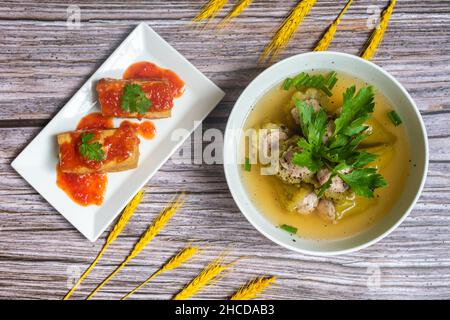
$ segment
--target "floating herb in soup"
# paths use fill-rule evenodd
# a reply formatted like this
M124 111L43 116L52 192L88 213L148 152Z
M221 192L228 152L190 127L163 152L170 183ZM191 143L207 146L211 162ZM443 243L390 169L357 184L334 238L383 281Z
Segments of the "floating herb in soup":
M285 81L265 94L252 110L244 127L257 133L257 138L243 143L246 161L241 174L251 198L277 227L288 226L298 234L307 238L326 239L340 238L360 232L371 225L393 206L401 192L407 174L409 150L405 131L399 119L392 120L392 108L386 98L373 87L357 79L333 71L325 73L302 73ZM275 167L274 161L268 162L266 158L277 159ZM270 165L273 170L267 170Z

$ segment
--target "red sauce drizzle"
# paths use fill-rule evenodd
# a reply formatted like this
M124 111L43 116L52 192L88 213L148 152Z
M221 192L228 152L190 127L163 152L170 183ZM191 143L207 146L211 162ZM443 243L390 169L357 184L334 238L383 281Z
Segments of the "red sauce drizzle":
M102 148L105 152L105 158L101 161L93 161L86 158L79 152L79 147L82 142L81 139L82 131L77 131L70 133L71 137L71 141L60 145L60 161L61 167L67 171L85 167L96 170L100 169L104 163L112 161L121 162L129 158L134 152L135 148L140 142L136 134L137 129L133 126L121 126L113 132L113 134L103 139L102 143ZM94 136L90 143L100 140L100 130L90 130L85 132L93 133Z
M82 130L97 129L95 130L104 129L109 129L113 128L113 118L111 117L106 117L101 114L102 113L96 112L95 113L91 113L83 117L79 122L76 129L78 130Z
M140 123L134 123L127 120L121 122L120 127L125 127L130 126L137 130L138 135L145 139L149 140L154 138L156 134L156 129L153 123L153 122L147 120Z
M123 75L123 79L138 79L159 80L164 79L169 82L173 92L173 97L177 98L181 96L184 92L185 84L181 78L174 72L170 70L159 67L155 64L147 61L141 61L143 62L138 62L131 65L127 68Z
M72 132L72 142L61 145L61 165L73 168L82 167L97 169L106 161L114 160L123 161L132 155L134 147L140 142L135 133L146 139L154 138L156 131L154 124L150 121L146 121L139 123L133 123L129 121L123 121L117 131L111 136L104 139L103 144L106 153L104 162L87 160L79 154L78 148L80 141L80 132ZM85 174L65 173L61 171L59 163L56 168L57 174L57 185L74 201L83 206L102 204L107 184L107 175L102 173L89 173ZM171 92L165 92L164 82L148 84L152 86L162 86L156 91L151 88L143 88L150 92L155 91L159 95L151 98L162 109L173 106L165 101L170 101L169 97L179 98L184 92L185 84L177 74L170 70L161 68L150 62L144 61L131 64L124 73L123 79L162 80L168 82ZM104 116L100 113L91 113L82 118L77 125L77 130L88 130L95 133L93 141L99 138L98 130L113 129L113 118ZM118 101L117 97L107 97L109 91L102 94L107 101L111 100Z
M63 169L75 169L81 167L87 167L93 169L98 169L102 166L102 161L92 161L87 159L80 154L79 150L79 146L81 143L81 132L70 132L71 137L71 141L60 145L60 164ZM89 130L90 133L94 133L94 137L92 140L92 142L99 140L99 132L95 130Z
M86 167L94 169L98 169L107 161L115 160L119 162L124 160L132 155L136 145L140 142L136 135L136 128L129 126L121 126L114 134L104 139L102 144L105 151L105 160L101 161L91 161L82 156L79 152L79 145L81 142L81 132L71 132L71 142L62 144L60 147L61 156L60 163L57 167L57 185L73 200L77 203L83 206L92 205L99 205L102 203L106 189L107 181L107 175L100 173L89 173L83 174L69 173L65 173L61 171L60 165L66 168L71 168ZM112 118L108 117L104 117L99 113L91 113L82 118L77 126L77 130L87 130L95 134L92 142L99 139L99 130L113 128Z
M103 161L109 161L114 160L118 162L122 162L128 158L133 154L135 148L140 142L140 141L136 134L136 129L131 126L124 126L120 125L120 126L113 135L108 137L104 139L103 146L107 150L105 160Z
M121 107L121 100L123 93L123 89L126 83L124 81L112 79L103 79L98 82L96 88L101 108L103 114L116 117L124 117L140 115L124 111ZM128 81L131 83L139 84L146 95L148 99L152 101L152 105L149 111L152 112L159 112L172 109L173 105L173 90L169 81L158 79L154 80L137 79Z
M98 173L80 174L65 173L61 171L59 164L58 164L56 169L57 173L57 185L75 202L83 206L93 205L98 205L102 204L107 184L107 175Z

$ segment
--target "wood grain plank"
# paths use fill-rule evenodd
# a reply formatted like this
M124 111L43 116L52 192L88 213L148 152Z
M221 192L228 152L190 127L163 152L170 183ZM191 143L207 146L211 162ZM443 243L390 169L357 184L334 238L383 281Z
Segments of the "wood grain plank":
M185 26L198 6L188 2L138 2L134 6L113 2L104 10L87 2L80 2L82 22L80 30L68 30L65 23L67 4L58 2L47 5L28 3L26 11L20 4L6 4L0 10L1 45L4 51L0 59L0 95L5 111L0 115L0 119L48 119L59 109L132 29L143 18L176 48L224 89L234 102L241 89L261 70L254 67L259 54L268 40L272 30L288 9L288 5L271 5L278 10L263 10L269 3L263 1L249 8L248 16L244 15L231 29L219 32L214 28L208 28L200 32ZM449 88L447 77L450 71L450 54L442 44L447 42L450 29L449 7L441 2L429 1L426 15L420 15L420 28L409 22L417 20L421 6L414 1L401 1L394 13L386 36L374 60L399 79L412 94L421 110L449 110L448 98ZM358 53L370 30L367 26L367 7L374 1L360 1L348 12L330 49L352 53ZM323 1L315 7L297 36L280 58L310 50L326 26L323 20L333 19L336 8L335 2ZM21 21L21 15L36 16L37 21ZM14 16L16 20L4 20L6 16ZM164 13L178 18L168 20ZM252 12L258 12L261 16L252 17ZM114 24L104 19L116 19ZM377 1L381 8L385 1Z
M153 242L98 294L97 298L118 299L145 278L168 258L188 242L204 247L205 251L182 268L163 275L133 297L143 299L169 299L213 257L227 247L230 260L245 257L215 285L200 293L197 298L225 298L244 282L261 274L277 275L280 279L264 296L273 299L309 299L450 298L450 127L449 76L450 72L450 8L448 1L420 1L406 0L397 2L387 33L374 60L402 82L416 101L426 125L430 144L430 166L424 191L413 211L400 227L381 242L355 253L337 257L314 257L291 252L276 245L257 232L240 213L228 190L221 165L177 164L169 160L146 186L146 194L139 209L122 234L73 297L79 299L85 297L127 254L139 236L173 194L182 189L190 190L189 198L183 209ZM0 1L0 238L0 299L61 299L77 272L82 272L100 249L106 233L94 244L86 240L10 167L10 163L139 22L145 21L203 72L227 92L227 96L204 122L203 129L216 128L223 131L231 108L242 90L262 69L255 66L259 53L269 40L271 34L296 1L257 0L233 24L233 28L218 32L213 26L202 31L186 27L201 5L201 1L76 1L81 10L81 29L67 30L67 1L16 1ZM372 4L383 8L388 1L355 0L329 49L357 54L371 30L367 26L368 8ZM345 1L322 0L317 3L293 40L280 58L310 50ZM374 273L380 271L380 287L369 285ZM191 144L198 146L205 143L194 138Z
M188 241L212 248L213 253L199 258L204 265L209 257L220 252L225 247L231 251L233 257L248 256L248 262L243 262L230 278L226 277L218 288L207 291L199 297L221 298L227 295L245 279L260 273L277 274L282 278L283 291L273 291L271 298L282 298L286 293L284 287L288 280L299 279L314 286L323 285L323 291L310 292L302 286L301 291L305 298L325 298L330 286L341 291L341 286L352 285L352 290L361 291L362 297L371 298L376 294L371 290L363 290L372 269L378 266L386 273L386 288L378 290L377 297L393 298L409 286L401 281L405 276L418 278L409 282L417 286L434 281L438 287L450 278L444 271L450 267L450 259L446 255L437 259L435 254L449 249L450 218L447 213L450 202L450 163L432 163L425 189L413 213L397 231L379 244L353 255L353 261L347 257L332 258L329 263L323 263L322 258L313 258L291 253L271 243L252 228L239 212L226 188L224 177L220 165L210 166L175 165L169 161L149 182L146 196L138 212L106 258L80 291L78 297L85 295L122 260L145 227L174 192L189 185L190 195L183 211L162 233L144 256L136 258L119 279L101 293L98 298L117 298L152 269L157 268L175 249ZM0 270L4 276L0 279L0 283L7 287L14 284L24 289L18 293L20 297L34 298L54 298L56 293L61 297L64 293L67 273L82 269L86 266L100 247L102 241L92 244L88 242L17 176L8 169L9 158L1 158L0 173L6 172L1 181L1 190L9 190L1 196L0 217L2 232ZM198 265L176 273L159 287L154 285L137 298L169 298L167 291L173 293L202 266ZM38 264L37 270L46 270L52 264L52 273L44 274L26 269ZM337 263L340 267L340 278L344 283L336 283L337 279L332 277ZM11 148L5 148L1 154L6 155L14 153L11 142ZM434 297L448 293L447 288L443 286ZM34 279L32 288L27 287L27 281L30 277ZM70 243L71 255L67 256L67 246L60 243ZM425 297L415 291L408 297ZM229 230L233 230L239 224L239 231L230 235ZM352 294L348 292L340 298L351 298ZM312 272L311 268L320 270L320 276ZM419 274L424 272L429 276L420 279ZM50 283L57 283L51 291L48 287ZM38 129L29 129L31 137ZM18 129L2 129L1 133ZM295 276L300 269L302 276ZM254 263L260 266L254 270Z

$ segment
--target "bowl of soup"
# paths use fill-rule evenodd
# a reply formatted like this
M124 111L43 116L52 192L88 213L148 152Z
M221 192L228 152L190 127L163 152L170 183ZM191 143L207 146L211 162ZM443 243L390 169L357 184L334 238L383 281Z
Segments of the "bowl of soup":
M405 88L390 74L375 64L352 55L335 52L311 52L290 57L268 68L255 78L240 95L229 117L224 140L224 170L231 193L240 210L252 225L266 237L287 248L307 254L330 255L349 253L373 244L392 232L410 213L422 190L426 176L428 163L428 148L425 127L417 107Z

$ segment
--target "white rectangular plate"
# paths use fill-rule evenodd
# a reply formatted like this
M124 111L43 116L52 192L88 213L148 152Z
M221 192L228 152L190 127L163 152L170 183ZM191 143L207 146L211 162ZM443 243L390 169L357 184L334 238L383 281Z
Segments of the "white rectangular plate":
M12 167L58 211L90 241L95 241L133 197L192 132L195 128L194 122L203 120L222 99L225 93L207 78L148 26L142 22L134 30L37 136L18 156L12 163ZM120 78L127 67L137 61L151 61L164 68L170 69L177 73L186 84L184 96L175 100L171 118L154 120L157 134L153 140L143 140L140 145L141 155L138 168L130 171L108 174L108 185L103 204L99 206L92 205L87 207L76 205L56 184L56 166L58 161L57 134L74 130L79 120L88 113L99 111L95 86L97 80L105 77ZM171 133L177 129L185 129L181 139L171 139ZM115 126L120 122L115 119Z

